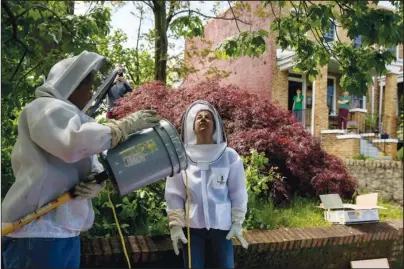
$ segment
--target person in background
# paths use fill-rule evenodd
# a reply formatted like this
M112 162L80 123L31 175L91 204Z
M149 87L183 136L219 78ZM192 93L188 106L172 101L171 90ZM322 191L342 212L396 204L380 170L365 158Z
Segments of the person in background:
M113 118L112 111L115 105L115 103L119 98L123 97L126 93L131 92L133 90L130 85L126 79L124 75L124 70L121 64L117 64L116 67L117 73L118 73L113 83L108 91L107 98L108 106L108 110L106 116L107 119L111 119Z
M189 243L182 229L188 225L185 216L190 218L190 241L192 268L205 268L205 255L214 263L214 268L234 268L234 258L233 247L231 239L236 236L245 249L249 246L242 236L242 227L247 209L247 203L248 199L245 174L242 160L236 151L228 147L224 127L218 113L214 107L205 101L196 101L186 111L183 122L184 144L188 158L188 169L172 177L167 178L165 193L170 231L175 253L179 255L178 242ZM187 245L183 245L183 256L186 269L188 266L188 258ZM189 196L188 198L186 186L188 180ZM190 208L189 215L187 215L188 205ZM212 256L208 256L207 249Z
M338 128L341 129L345 130L347 129L348 115L349 117L350 102L351 98L348 91L344 90L343 95L344 96L340 96L338 100L339 107L338 116Z
M105 186L105 182L99 184L94 181L94 175L103 171L103 167L98 161L97 154L114 147L128 139L128 135L157 125L160 119L154 111L138 111L120 120L113 120L101 125L81 111L91 99L94 73L98 71L105 57L95 53L84 51L80 55L65 59L55 64L51 69L44 84L35 90L36 99L24 107L18 119L18 137L12 151L11 162L15 181L7 193L2 203L2 225L8 225L33 212L72 188L75 188L74 198L19 229L2 237L2 261L5 268L80 268L80 233L91 228L94 222L94 212L91 199L97 196Z
M296 95L293 98L293 103L292 112L294 116L299 122L303 122L303 101L304 97L301 93L301 89L299 87L296 91Z

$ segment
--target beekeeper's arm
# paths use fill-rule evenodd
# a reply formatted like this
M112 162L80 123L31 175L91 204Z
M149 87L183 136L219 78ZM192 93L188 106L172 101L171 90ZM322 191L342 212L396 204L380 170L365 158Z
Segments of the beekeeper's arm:
M166 181L165 196L167 207L168 218L170 230L171 239L173 242L173 246L175 254L179 255L178 242L180 240L185 244L188 242L182 229L185 227L185 210L184 210L186 198L186 191L184 183L182 176L182 172L171 177L168 177Z
M244 167L241 158L238 156L236 161L230 166L230 169L228 181L229 197L232 205L231 214L232 222L232 226L230 231L227 236L227 239L231 239L232 237L236 236L244 248L248 248L248 244L242 236L242 225L244 221L247 210L248 194L247 196L246 180L245 176Z
M99 153L113 147L126 140L129 134L148 128L157 124L160 119L153 111L139 111L130 115L122 120L116 121L111 121L103 125L93 122L83 123L76 111L73 111L66 107L56 104L45 110L42 114L31 117L28 122L31 139L39 146L51 154L59 158L67 163L73 163L85 158Z

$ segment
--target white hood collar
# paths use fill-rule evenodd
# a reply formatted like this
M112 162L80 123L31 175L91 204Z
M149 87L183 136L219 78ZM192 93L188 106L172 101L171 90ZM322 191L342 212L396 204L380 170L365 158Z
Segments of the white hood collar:
M212 105L207 102L203 101L197 101L190 105L185 113L183 120L182 127L184 134L184 146L189 160L194 163L201 164L210 164L217 161L221 156L225 150L227 146L227 139L225 133L223 124L218 112ZM197 113L202 110L208 110L213 114L216 128L213 137L214 143L209 145L196 145L196 136L194 130L194 124Z

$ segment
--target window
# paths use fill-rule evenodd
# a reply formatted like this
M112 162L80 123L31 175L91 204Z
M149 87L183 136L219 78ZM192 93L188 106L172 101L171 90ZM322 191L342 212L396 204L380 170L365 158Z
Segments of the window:
M299 78L300 78L301 80L302 76L301 74L291 73L289 72L288 76L290 77Z
M330 42L335 40L335 35L336 27L334 22L330 22L329 24L329 28L328 32L324 32L323 34L326 42Z
M362 36L360 35L358 36L354 39L353 44L355 48L359 48L361 46L362 42Z
M329 115L335 115L335 111L334 96L334 79L327 79L327 104L329 111Z
M352 103L351 108L354 109L366 109L366 97L364 96L359 97L352 95L351 97Z
M397 58L398 58L397 51L397 46L393 46L385 49L387 50L385 51L389 51Z

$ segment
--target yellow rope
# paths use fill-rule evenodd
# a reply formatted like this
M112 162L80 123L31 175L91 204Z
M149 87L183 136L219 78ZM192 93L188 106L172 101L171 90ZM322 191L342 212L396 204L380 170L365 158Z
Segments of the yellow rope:
M121 241L124 253L128 266L128 268L131 268L131 265L129 257L127 251L125 242L121 231L120 226L115 209L114 204L113 205L110 195L109 189L108 185L106 189L107 193L108 199L112 209L114 217L117 227L118 231Z
M191 257L191 246L190 227L190 214L189 216L190 210L190 198L188 184L188 178L187 173L185 170L186 182L186 194L188 203L187 208L187 227L188 249L188 267L189 269L192 268Z
M186 180L186 194L188 202L187 209L187 224L188 252L188 268L192 268L191 257L191 247L190 226L190 215L189 217L190 209L190 198L188 184L188 177L186 172L185 170ZM128 268L132 268L131 265L129 257L127 253L126 245L121 231L120 226L115 209L115 208L110 196L109 187L107 186L106 190L109 202L111 206L118 231L121 241L125 256L128 266Z

